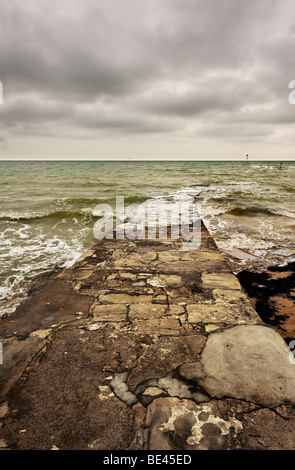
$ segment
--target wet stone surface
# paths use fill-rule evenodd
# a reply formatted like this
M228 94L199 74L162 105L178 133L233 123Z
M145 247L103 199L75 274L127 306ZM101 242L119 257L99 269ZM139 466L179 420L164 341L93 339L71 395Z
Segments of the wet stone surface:
M102 240L77 261L75 265L61 272L37 290L12 314L0 322L0 339L3 345L3 363L0 368L0 447L4 449L120 449L124 450L267 449L294 449L294 388L295 366L289 360L289 351L280 336L261 319L203 224L201 246L194 250L183 250L181 240Z

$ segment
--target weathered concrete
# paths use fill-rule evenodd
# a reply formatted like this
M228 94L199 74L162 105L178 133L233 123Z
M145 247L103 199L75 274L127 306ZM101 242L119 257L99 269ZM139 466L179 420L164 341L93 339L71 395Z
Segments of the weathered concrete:
M102 240L86 253L72 268L64 270L28 298L14 313L0 322L0 331L5 361L0 367L0 395L0 447L10 449L83 449L173 450L222 449L295 449L295 433L295 366L289 360L289 350L279 335L262 322L206 229L202 225L202 242L199 250L183 251L181 240Z

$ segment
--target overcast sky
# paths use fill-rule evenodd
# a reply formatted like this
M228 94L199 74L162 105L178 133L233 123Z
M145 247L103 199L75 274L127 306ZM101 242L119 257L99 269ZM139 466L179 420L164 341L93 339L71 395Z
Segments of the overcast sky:
M295 159L295 106L289 103L289 83L295 79L295 0L18 0L2 0L0 12L0 80L3 85L3 102L0 106L0 158L5 159L112 159L244 159L247 152L250 159Z

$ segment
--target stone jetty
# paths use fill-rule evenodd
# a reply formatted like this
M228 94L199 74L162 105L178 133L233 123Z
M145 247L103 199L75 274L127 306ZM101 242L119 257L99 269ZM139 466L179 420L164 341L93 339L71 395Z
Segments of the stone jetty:
M69 269L65 269L37 289L10 315L0 321L0 332L3 351L3 362L0 366L0 445L1 449L84 450L142 450L295 449L295 361L287 345L277 332L262 322L203 223L200 248L185 251L178 239L101 240Z

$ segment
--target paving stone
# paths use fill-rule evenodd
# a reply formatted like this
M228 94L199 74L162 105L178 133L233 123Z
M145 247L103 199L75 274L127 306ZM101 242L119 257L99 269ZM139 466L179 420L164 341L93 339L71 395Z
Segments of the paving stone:
M179 260L181 255L180 254L179 252L171 251L162 251L164 252L159 252L158 255L159 260L162 261L166 262L169 261L175 261Z
M147 282L151 285L157 287L165 287L169 286L174 287L178 287L182 286L182 279L180 276L174 275L168 275L162 274L160 275L154 276L149 278Z
M189 260L187 261L196 260L220 260L224 261L224 258L222 254L218 252L214 251L213 252L209 251L205 252L205 251L196 250L196 251L189 252L182 255L181 258L183 260Z
M216 323L239 324L245 324L260 323L259 317L253 308L250 306L244 307L237 304L229 304L217 303L213 304L207 303L207 304L199 302L192 305L187 305L188 319L189 323L197 323L201 322L208 323Z
M148 333L152 335L175 335L180 333L180 325L178 320L170 317L164 318L156 318L140 320L136 320L132 322L135 330L142 333Z
M205 290L206 288L217 289L226 289L241 290L241 286L237 278L232 274L225 274L207 273L203 273L202 276L202 280Z
M212 333L210 332L215 331L221 328L220 327L220 326L212 324L208 324L203 327L205 327L205 331L208 333Z
M159 318L163 316L167 313L168 307L169 306L158 304L132 304L134 305L130 305L129 315L128 316L130 320L136 319L140 319Z
M125 321L126 319L127 310L125 305L121 304L113 304L109 305L96 305L92 311L94 321L107 321L111 322L116 321Z
M137 278L137 275L133 273L127 272L120 272L120 276L121 278L125 278L133 280Z
M101 296L100 295L99 300L102 304L103 302L117 304L117 303L122 304L129 304L142 303L140 304L148 303L152 302L154 296L150 295L140 295L118 294L106 294Z

